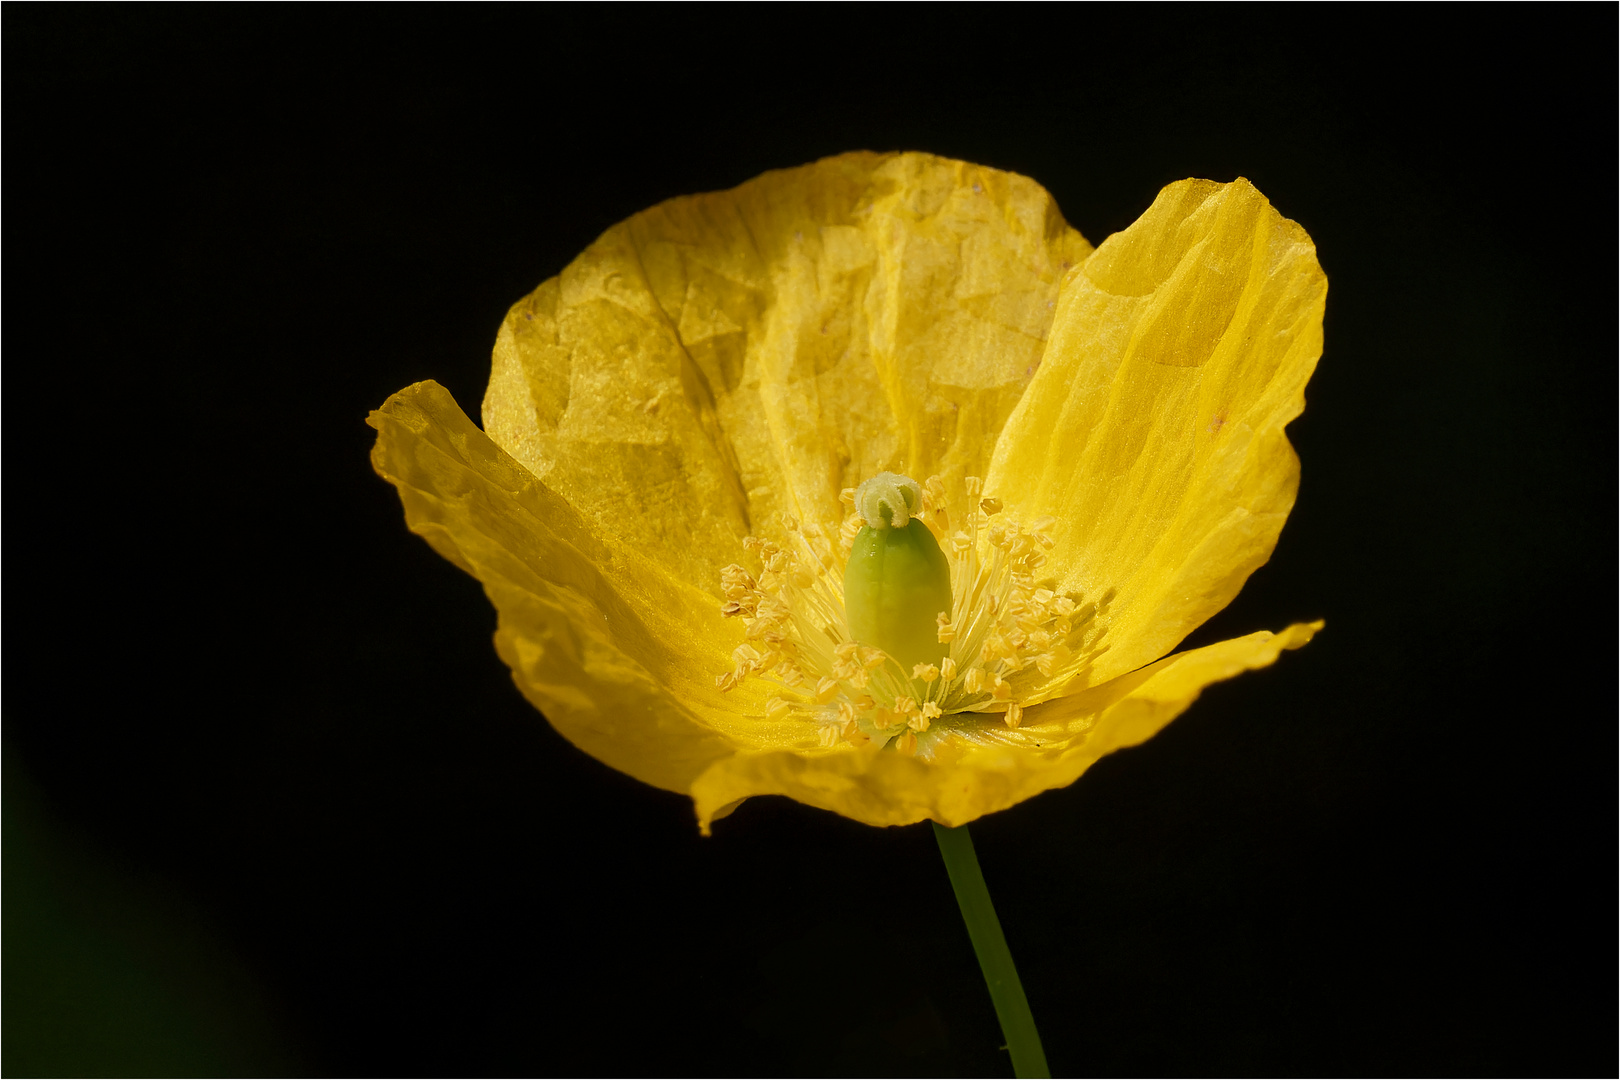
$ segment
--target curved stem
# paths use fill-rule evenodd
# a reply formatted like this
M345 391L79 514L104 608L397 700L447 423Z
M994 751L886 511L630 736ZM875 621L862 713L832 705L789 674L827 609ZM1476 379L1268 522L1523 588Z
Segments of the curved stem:
M949 828L933 823L935 835L1007 1044L1016 1077L1046 1078L1050 1075L1041 1042L1012 958L999 923L967 827Z

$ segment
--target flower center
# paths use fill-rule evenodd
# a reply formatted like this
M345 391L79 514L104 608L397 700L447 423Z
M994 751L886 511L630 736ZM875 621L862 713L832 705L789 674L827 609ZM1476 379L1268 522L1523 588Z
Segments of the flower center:
M760 560L758 576L736 563L722 570L723 614L745 620L747 640L733 652L734 670L715 679L727 691L751 677L766 678L784 689L766 702L771 719L798 717L818 727L821 745L870 741L926 756L950 732L973 738L995 729L1017 729L1029 698L1074 672L1093 611L1035 579L1053 542L1054 518L1043 518L1026 527L1001 517L1000 500L981 497L982 481L967 477L961 527L952 532L944 482L933 476L924 484L887 472L841 494L850 511L834 541L819 525L784 518L787 544L750 536L742 544Z

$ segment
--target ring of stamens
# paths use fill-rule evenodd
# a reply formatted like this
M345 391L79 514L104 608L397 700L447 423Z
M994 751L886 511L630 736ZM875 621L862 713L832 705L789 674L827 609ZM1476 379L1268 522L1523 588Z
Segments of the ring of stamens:
M884 652L851 640L844 614L842 567L864 522L854 505L855 488L840 493L847 514L835 537L818 525L783 517L786 544L750 535L742 546L760 561L757 577L738 563L721 570L722 613L744 620L746 641L733 651L733 670L715 678L724 692L755 676L777 684L783 691L767 699L766 712L771 719L798 717L816 726L821 746L893 739L896 749L912 754L937 722L948 716L960 729L974 721L1018 729L1029 697L1071 675L1083 662L1094 609L1039 583L1036 575L1054 542L1055 518L1044 517L1026 526L1003 514L1001 501L984 495L979 477L965 478L965 506L953 531L944 482L937 475L924 482L919 518L933 533L950 562L954 610L937 613L938 638L950 651L939 664L918 664L908 672Z

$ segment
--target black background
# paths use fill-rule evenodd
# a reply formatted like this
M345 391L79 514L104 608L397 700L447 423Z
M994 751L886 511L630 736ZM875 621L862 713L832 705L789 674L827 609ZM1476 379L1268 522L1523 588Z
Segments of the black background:
M755 799L700 840L687 800L622 777L567 745L520 697L491 647L494 613L477 586L406 531L397 497L369 468L365 413L410 381L439 379L475 418L503 311L615 222L654 203L850 149L923 149L1033 176L1094 244L1130 223L1169 180L1246 176L1314 238L1330 281L1325 353L1292 436L1304 462L1301 495L1273 559L1191 644L1322 616L1327 632L1271 669L1218 686L1151 743L1105 760L1078 782L973 825L981 858L1056 1073L1609 1073L1614 1056L1615 9L1570 9L933 7L492 9L6 7L4 18L8 609L5 1071L447 1073L1006 1074L1006 1054L929 830L873 829L779 799Z

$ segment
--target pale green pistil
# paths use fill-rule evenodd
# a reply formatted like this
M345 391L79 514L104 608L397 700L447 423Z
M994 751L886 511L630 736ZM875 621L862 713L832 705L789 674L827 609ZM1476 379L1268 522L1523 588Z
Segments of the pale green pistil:
M949 646L939 642L937 615L953 610L948 560L929 529L912 515L921 510L921 491L915 480L885 472L861 485L856 494L856 506L867 523L855 537L845 573L845 608L850 634L856 642L886 651L908 674L916 664L937 664L947 655Z

